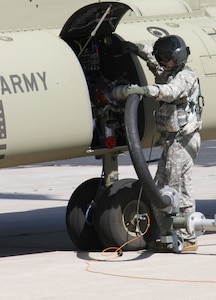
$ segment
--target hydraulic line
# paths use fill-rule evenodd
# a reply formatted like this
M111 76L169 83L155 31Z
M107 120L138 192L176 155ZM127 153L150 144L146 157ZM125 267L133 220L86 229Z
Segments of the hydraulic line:
M148 198L157 208L167 210L165 209L173 205L170 197L165 195L162 197L158 189L153 180L148 168L142 149L139 137L137 118L137 114L138 108L140 101L140 96L136 94L133 94L128 96L125 108L125 126L128 145L129 151L133 164L141 185L145 193Z

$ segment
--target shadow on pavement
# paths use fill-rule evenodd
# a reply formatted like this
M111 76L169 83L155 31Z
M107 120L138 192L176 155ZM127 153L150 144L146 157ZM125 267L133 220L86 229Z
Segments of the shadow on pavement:
M53 251L78 251L72 243L67 233L65 221L66 206L68 202L65 202L65 206L48 208L17 212L4 213L0 214L0 257L48 252ZM197 200L197 211L202 212L206 218L214 218L214 214L216 213L216 200ZM7 200L9 198L15 201L24 198L23 195L16 194L16 196L4 195ZM36 195L35 199L45 200L45 197ZM82 251L78 252L78 257L84 255ZM26 196L27 199L30 195Z

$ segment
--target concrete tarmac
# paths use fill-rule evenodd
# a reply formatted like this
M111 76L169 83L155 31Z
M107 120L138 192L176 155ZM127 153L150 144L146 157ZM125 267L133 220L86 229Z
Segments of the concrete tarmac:
M65 213L68 200L76 187L84 181L93 177L99 177L101 173L100 163L92 158L85 158L66 161L5 169L0 170L1 183L0 190L0 299L5 300L14 299L18 300L49 299L55 300L82 299L134 299L158 300L169 299L216 299L216 233L208 232L198 238L199 249L195 252L178 254L168 253L155 253L149 250L124 252L122 257L117 257L113 254L106 255L100 252L86 252L77 250L72 243L66 231L65 220ZM199 156L195 163L193 175L193 185L197 206L197 211L201 211L208 218L213 218L216 211L216 141L203 142ZM120 157L119 162L120 179L125 178L137 178L127 153ZM156 163L149 167L153 176L156 169ZM152 158L158 157L160 150L156 149ZM148 149L145 154L148 158Z

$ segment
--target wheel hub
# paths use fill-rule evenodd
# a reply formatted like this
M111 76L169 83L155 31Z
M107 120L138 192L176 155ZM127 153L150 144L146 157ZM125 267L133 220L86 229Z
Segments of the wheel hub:
M148 224L147 219L143 216L147 213L150 213L145 203L141 202L138 208L138 201L136 200L131 200L125 207L122 213L122 222L125 229L129 234L135 237L137 234L141 234L145 231Z

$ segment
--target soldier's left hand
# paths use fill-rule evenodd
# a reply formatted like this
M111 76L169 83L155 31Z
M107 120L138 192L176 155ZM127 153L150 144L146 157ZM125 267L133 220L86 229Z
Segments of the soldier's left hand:
M137 94L145 96L149 95L148 94L148 87L146 86L130 85L127 88L126 92L126 96L133 94Z

